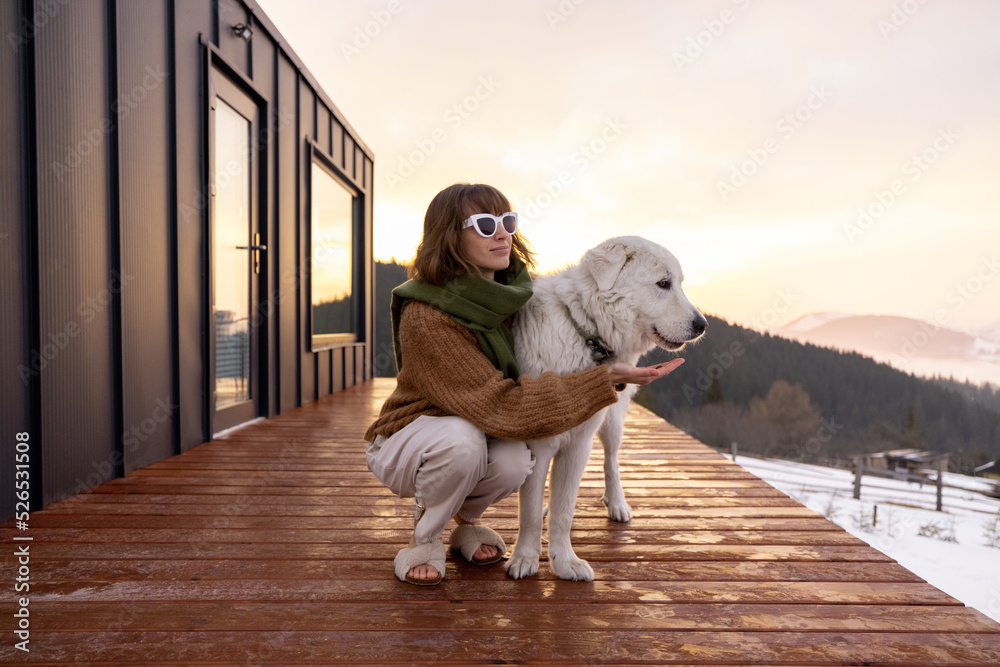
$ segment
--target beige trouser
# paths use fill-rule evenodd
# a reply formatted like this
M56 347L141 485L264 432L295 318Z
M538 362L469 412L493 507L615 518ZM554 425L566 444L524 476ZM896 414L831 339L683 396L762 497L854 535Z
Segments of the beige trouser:
M380 481L401 498L414 497L416 502L415 543L421 544L438 539L451 518L456 515L469 522L477 520L489 506L510 495L519 488L533 468L535 461L524 442L497 439L487 435L467 420L455 416L441 417L422 416L388 438L379 435L367 448L368 467Z

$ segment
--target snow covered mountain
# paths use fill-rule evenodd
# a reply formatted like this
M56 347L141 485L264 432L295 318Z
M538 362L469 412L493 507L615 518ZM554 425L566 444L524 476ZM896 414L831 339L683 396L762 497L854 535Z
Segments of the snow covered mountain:
M898 316L876 315L857 315L841 313L811 313L771 330L772 334L798 341L841 350L855 351L916 375L931 377L938 375L979 383L990 382L1000 385L1000 323L977 331L960 331L936 324Z

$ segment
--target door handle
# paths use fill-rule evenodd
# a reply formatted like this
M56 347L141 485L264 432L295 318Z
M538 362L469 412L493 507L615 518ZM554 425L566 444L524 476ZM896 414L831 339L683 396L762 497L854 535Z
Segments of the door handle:
M253 268L255 274L260 274L260 251L267 251L267 246L260 243L260 233L254 233L254 241L252 245L244 246L236 246L236 249L248 250L253 251Z

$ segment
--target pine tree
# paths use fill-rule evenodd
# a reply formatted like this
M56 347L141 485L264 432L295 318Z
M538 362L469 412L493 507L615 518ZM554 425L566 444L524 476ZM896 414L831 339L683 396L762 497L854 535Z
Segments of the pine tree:
M712 368L712 375L710 384L703 398L703 405L723 403L724 399L721 387L720 378L720 373L717 368Z

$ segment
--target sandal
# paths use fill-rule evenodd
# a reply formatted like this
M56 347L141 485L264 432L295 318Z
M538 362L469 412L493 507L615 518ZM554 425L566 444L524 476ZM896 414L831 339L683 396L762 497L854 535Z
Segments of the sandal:
M444 545L439 539L431 542L401 549L394 559L394 568L397 577L402 581L417 585L436 585L442 581L445 570L445 564L446 554ZM432 565L438 571L438 577L431 579L409 577L408 571L418 565Z
M450 534L450 544L452 548L457 550L470 562L477 565L486 565L498 562L504 558L507 548L502 538L493 530L483 525L459 524ZM498 547L498 554L492 558L482 559L475 558L476 551L483 545Z

